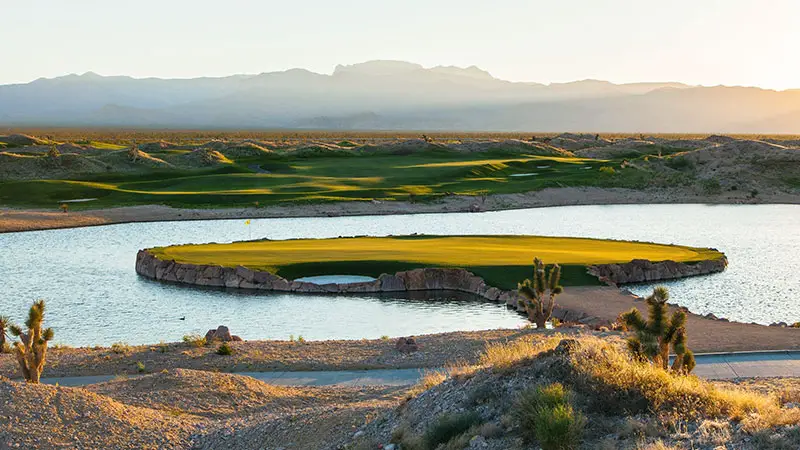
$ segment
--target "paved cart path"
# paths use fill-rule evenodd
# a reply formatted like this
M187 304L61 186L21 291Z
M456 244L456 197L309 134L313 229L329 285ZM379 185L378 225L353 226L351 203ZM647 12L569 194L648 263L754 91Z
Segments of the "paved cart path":
M709 379L728 379L762 377L800 377L800 351L776 351L768 352L705 354L696 356L697 366L694 371L697 376ZM399 386L415 384L428 369L381 369L377 370L342 371L296 371L274 372L237 372L238 375L247 376L272 384L298 386L353 386L386 385ZM79 386L103 382L115 379L113 375L43 378L43 383L65 386Z

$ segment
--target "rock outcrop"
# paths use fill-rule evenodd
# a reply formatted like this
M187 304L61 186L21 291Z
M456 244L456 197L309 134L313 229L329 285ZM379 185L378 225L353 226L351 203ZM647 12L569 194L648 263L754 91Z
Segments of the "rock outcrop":
M588 267L588 273L597 277L602 281L620 284L645 282L681 278L720 272L724 271L727 266L727 259L723 257L718 259L700 261L695 263L681 263L669 260L657 262L640 259L635 259L628 263L595 265Z

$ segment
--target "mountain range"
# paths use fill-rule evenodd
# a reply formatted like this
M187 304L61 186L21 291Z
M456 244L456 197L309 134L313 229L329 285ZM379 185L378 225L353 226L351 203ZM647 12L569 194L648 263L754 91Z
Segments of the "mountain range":
M526 131L769 133L800 133L800 90L775 91L752 87L703 87L671 82L618 84L596 80L546 84L504 81L475 66L465 68L440 66L431 68L403 61L373 61L336 68L330 76L301 69L215 78L171 79L101 76L91 72L48 79L41 78L26 84L0 85L0 126L49 126L173 128L268 128L381 130Z

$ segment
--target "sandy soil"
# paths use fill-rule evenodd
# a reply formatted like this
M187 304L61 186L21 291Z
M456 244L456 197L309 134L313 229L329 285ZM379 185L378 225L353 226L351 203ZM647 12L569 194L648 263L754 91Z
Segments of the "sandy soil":
M180 369L133 379L122 379L85 388L70 388L42 385L31 385L0 379L0 448L51 449L71 448L156 449L290 448L297 449L337 449L350 439L357 428L396 407L408 388L386 387L349 388L285 388L272 386L250 378L233 375Z
M135 222L225 219L299 217L318 217L423 213L436 213L503 210L554 206L610 204L710 203L715 204L776 203L800 204L800 196L784 192L763 192L755 199L749 198L749 194L742 192L729 192L719 195L707 195L680 189L664 189L643 191L615 188L588 188L552 188L534 192L518 194L501 194L487 197L484 201L477 197L463 196L454 196L432 203L387 202L341 202L325 204L274 206L258 208L202 209L181 209L158 205L138 206L79 211L64 213L51 210L24 210L0 208L0 232L10 232Z
M686 325L689 347L696 353L800 349L800 328L784 328L708 319L689 312ZM647 317L646 303L637 296L624 294L619 289L608 287L568 287L557 299L558 305L569 310L582 312L600 319L615 320L619 313L630 310L634 305ZM676 308L672 306L670 312Z

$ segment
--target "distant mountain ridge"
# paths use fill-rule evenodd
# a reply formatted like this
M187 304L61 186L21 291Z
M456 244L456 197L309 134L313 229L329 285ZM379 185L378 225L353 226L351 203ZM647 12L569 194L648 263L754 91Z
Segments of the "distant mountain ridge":
M800 133L800 90L774 91L750 87L698 87L672 82L616 84L600 80L585 80L566 83L541 84L500 80L478 67L439 66L431 68L403 61L373 61L336 67L331 76L302 69L214 78L170 79L103 76L91 72L0 87L0 126L104 126L169 128L297 128L502 131L689 132L729 133Z

